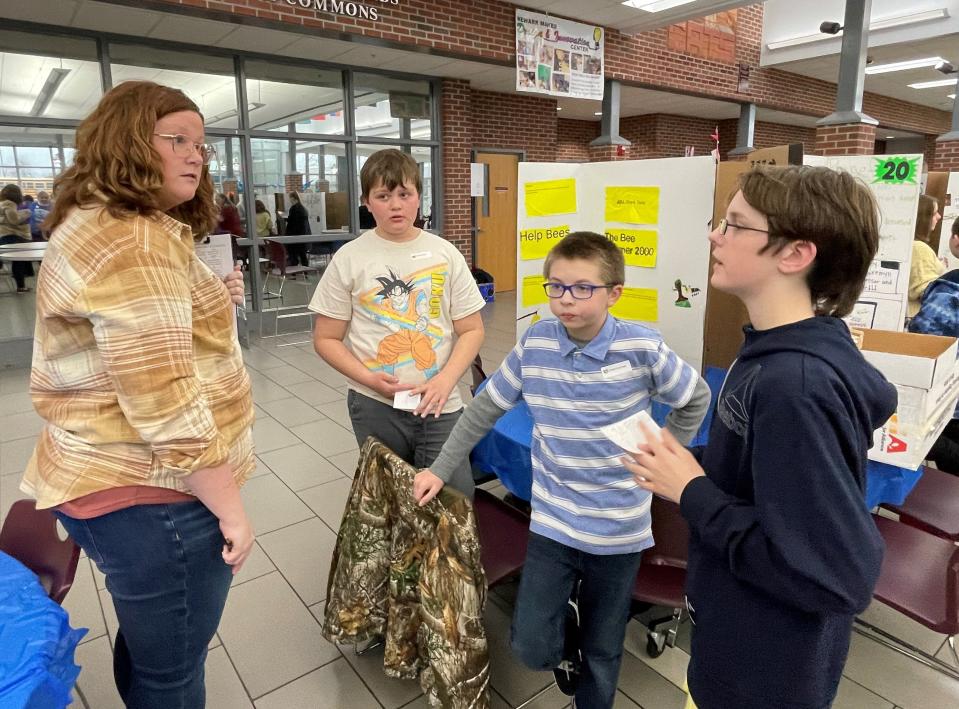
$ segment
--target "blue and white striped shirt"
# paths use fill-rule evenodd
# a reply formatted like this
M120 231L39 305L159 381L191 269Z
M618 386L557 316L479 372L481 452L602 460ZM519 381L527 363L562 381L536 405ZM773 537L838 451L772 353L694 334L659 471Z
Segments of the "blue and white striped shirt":
M532 438L532 531L577 550L603 555L638 552L653 545L650 523L651 494L639 487L620 461L625 452L602 434L599 428L650 408L652 398L681 409L691 398L700 375L667 346L658 332L638 324L621 321L609 314L600 333L582 349L570 340L560 321L549 319L532 325L488 382L487 389L494 404L507 411L523 397L529 406L534 423Z

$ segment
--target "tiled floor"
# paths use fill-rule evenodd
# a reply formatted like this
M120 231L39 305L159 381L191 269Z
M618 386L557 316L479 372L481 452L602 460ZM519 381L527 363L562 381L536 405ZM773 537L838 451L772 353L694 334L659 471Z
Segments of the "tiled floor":
M211 709L416 708L427 707L415 683L385 678L381 668L382 655L355 656L351 647L337 648L322 639L317 618L321 616L330 557L357 454L345 406L345 380L317 358L309 344L288 345L307 338L291 335L280 340L260 340L245 354L254 382L258 469L242 492L258 533L255 552L237 579L207 662L208 705ZM836 705L841 709L945 709L959 706L959 683L856 635ZM74 625L91 629L76 653L83 670L79 682L93 709L121 707L112 681L110 651L115 618L101 575L84 558L65 604ZM617 708L681 709L684 697L679 689L688 661L688 629L682 629L679 646L653 661L646 657L644 627L635 619L628 629ZM40 424L27 397L27 370L0 372L0 516L19 497L18 482ZM514 707L551 685L551 675L528 671L513 660L508 647L508 631L516 585L504 585L491 594L486 614L492 661L493 707ZM487 335L482 357L489 373L497 366L514 342L514 299L503 293L485 312ZM947 658L943 639L880 605L868 610L868 619L921 647ZM530 706L540 709L567 707L568 701L553 687Z

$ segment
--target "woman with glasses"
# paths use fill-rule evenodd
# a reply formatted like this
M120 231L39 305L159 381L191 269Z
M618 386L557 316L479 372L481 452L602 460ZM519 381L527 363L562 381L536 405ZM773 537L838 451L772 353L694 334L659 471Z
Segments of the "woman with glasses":
M208 644L219 623L231 581L251 552L253 532L238 489L253 470L251 390L236 335L233 302L243 302L243 276L237 272L222 280L197 258L193 244L215 226L216 213L207 165L213 151L204 141L204 123L196 105L180 91L148 82L126 82L111 90L77 129L75 162L54 181L57 198L49 219L50 241L37 283L37 323L31 387L34 406L46 422L20 487L43 508L50 508L105 576L120 625L114 647L114 677L125 706L140 709L205 706L204 665Z

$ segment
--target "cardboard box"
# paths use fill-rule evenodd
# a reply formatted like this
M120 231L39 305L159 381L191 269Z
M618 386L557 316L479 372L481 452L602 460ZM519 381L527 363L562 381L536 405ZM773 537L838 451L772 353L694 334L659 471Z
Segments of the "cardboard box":
M931 448L948 423L953 418L956 400L959 395L959 380L956 385L947 394L952 399L929 419L925 427L911 426L900 426L898 416L894 415L888 422L874 432L873 446L868 452L868 459L913 470L922 464Z
M865 359L882 372L891 383L931 390L938 386L945 386L955 370L957 347L957 338L911 333L864 329L861 347Z
M926 455L953 415L959 394L959 371L956 366L957 338L866 329L861 331L861 350L866 360L882 372L887 379L895 385L899 399L897 411L881 428L874 432L874 446L868 453L871 460L913 469L921 465Z
M898 398L897 414L901 426L911 426L921 428L927 426L930 419L949 401L954 405L956 396L954 390L959 380L959 368L958 366L943 384L927 389L894 384L897 390Z

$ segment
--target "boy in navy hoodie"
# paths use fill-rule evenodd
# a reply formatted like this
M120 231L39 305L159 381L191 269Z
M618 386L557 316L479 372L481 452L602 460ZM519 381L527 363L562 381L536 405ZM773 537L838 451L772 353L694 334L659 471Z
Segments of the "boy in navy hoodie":
M869 604L880 569L884 546L864 502L867 455L873 432L889 418L897 404L896 390L860 355L842 319L855 303L878 245L878 210L870 191L849 175L822 167L764 167L745 174L723 220L710 235L714 263L710 284L743 300L752 324L745 328L745 342L723 385L706 448L686 450L667 432L627 465L644 488L678 503L691 531L687 577L687 601L694 626L688 680L691 697L700 709L824 709L832 704L847 655L853 618Z

